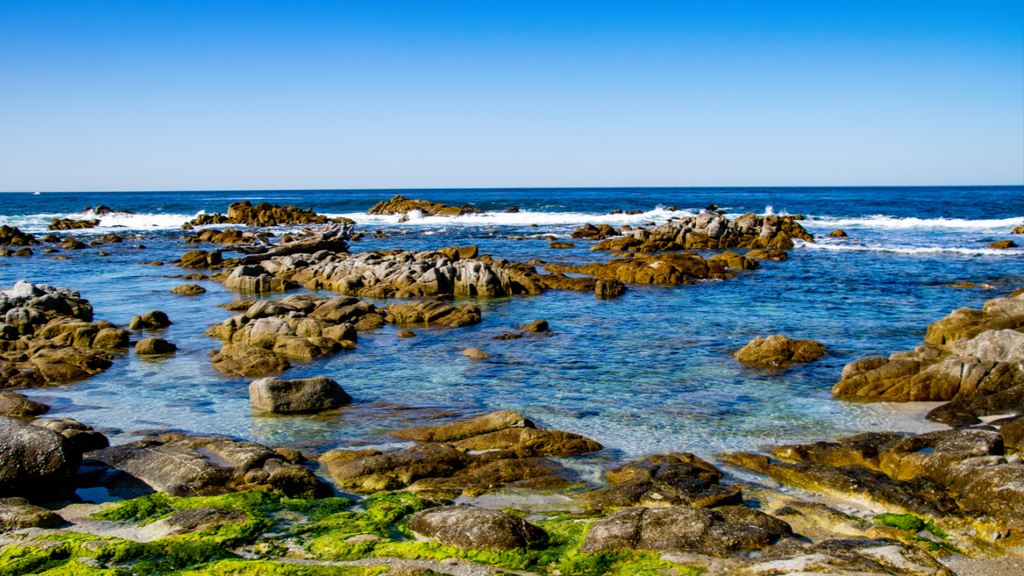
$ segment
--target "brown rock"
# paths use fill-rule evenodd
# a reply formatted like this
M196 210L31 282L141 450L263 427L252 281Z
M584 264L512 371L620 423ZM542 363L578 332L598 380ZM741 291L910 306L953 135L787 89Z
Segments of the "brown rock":
M462 354L468 358L476 360L483 360L487 359L492 356L482 350L474 348L467 348L462 351Z
M182 285L174 288L169 291L173 294L182 295L197 295L202 294L206 292L205 288L195 284L189 284L187 285Z
M534 428L534 424L520 413L506 410L492 413L467 421L434 426L415 427L392 432L391 435L402 439L420 442L450 442L511 428Z
M994 249L1004 249L1015 248L1019 246L1011 240L1004 240L991 243L987 248Z
M838 230L838 229L829 233L829 236L832 237L842 238L846 238L849 236L842 230Z
M502 512L466 506L450 506L425 510L412 517L408 523L408 528L422 537L434 540L443 545L473 550L485 550L498 552L525 548L531 543L545 540L547 536L546 532L518 517Z
M30 400L22 394L10 392L0 392L0 415L15 418L28 418L44 414L49 411L50 407L44 404Z
M174 344L167 341L162 338L154 337L152 338L146 338L138 341L135 347L135 353L138 355L158 355L169 354L175 352L177 348Z
M601 444L576 434L567 432L550 430L540 430L532 428L510 428L464 439L453 443L457 448L471 450L519 449L524 448L536 454L566 456L595 452L604 448Z
M769 366L784 366L791 362L809 362L825 354L827 350L820 343L812 340L792 340L782 335L774 335L767 338L758 337L733 354L735 359L741 362Z

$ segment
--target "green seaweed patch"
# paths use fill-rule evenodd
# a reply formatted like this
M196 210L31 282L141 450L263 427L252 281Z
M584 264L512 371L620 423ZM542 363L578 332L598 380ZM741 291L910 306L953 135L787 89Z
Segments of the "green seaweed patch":
M874 521L879 524L904 530L913 533L906 538L911 541L925 545L930 552L944 552L962 554L962 550L955 546L944 541L936 541L914 535L923 530L943 540L948 539L948 534L930 519L926 521L912 514L882 514L874 517Z
M37 538L33 542L22 545L10 546L0 551L0 574L7 576L20 576L28 574L55 576L60 575L83 576L113 576L126 574L118 569L97 568L79 563L77 559L92 556L96 553L82 548L85 543L96 541L116 541L116 539L103 538L87 534L68 533Z
M399 525L400 521L424 508L422 501L414 494L402 492L396 493L378 493L361 502L364 512L342 511L325 515L318 521L293 527L289 532L294 535L311 534L331 534L333 538L343 539L360 534L370 534L386 538L395 530L405 535L409 535L403 524Z
M531 543L528 547L507 551L467 550L424 541L345 542L354 534L352 529L342 529L321 534L307 543L307 550L316 557L339 561L370 557L391 557L439 561L456 558L509 570L528 570L543 573L558 573L564 576L661 576L663 570L675 569L680 576L697 576L700 570L663 561L656 553L628 551L589 554L580 553L579 549L594 521L565 516L537 522L549 535L545 541Z
M878 515L874 517L874 521L879 524L886 526L893 527L915 533L921 531L925 526L925 521L912 514L887 514Z
M266 560L252 560L228 559L205 564L192 569L179 572L176 576L374 576L388 572L386 567L324 566L278 562Z

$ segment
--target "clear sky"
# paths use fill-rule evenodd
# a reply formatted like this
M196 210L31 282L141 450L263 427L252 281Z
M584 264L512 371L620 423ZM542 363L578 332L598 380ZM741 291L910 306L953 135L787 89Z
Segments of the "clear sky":
M414 2L14 1L0 0L0 191L608 186L759 186L1020 184L1024 182L1024 1L844 1L506 2Z

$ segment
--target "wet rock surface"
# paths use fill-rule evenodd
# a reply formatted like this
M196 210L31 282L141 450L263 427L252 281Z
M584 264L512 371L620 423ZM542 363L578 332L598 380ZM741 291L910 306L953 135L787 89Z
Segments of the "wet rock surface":
M352 399L336 381L326 377L319 377L297 380L283 380L275 378L263 378L252 382L249 387L250 402L254 409L270 412L279 413L314 412L333 409L350 403Z
M408 528L421 537L434 540L442 544L459 548L496 551L514 550L545 539L548 535L544 530L518 517L498 511L483 509L470 506L451 506L426 510L417 514L409 519Z
M621 230L622 236L603 240L590 249L597 251L633 252L659 252L689 249L757 248L771 250L788 250L794 247L793 238L813 242L813 237L799 223L795 218L771 215L760 217L753 213L747 213L731 221L720 214L703 213L694 217L672 220L665 224L648 229Z
M287 225L305 225L324 224L341 220L333 220L312 211L289 205L281 206L264 202L254 205L247 200L229 205L227 215L219 214L202 214L188 223L190 227L202 225L233 224L240 224L252 227L265 227Z
M367 214L373 215L377 214L384 215L402 214L403 218L400 222L407 221L409 212L417 211L426 216L457 216L474 213L482 213L482 211L468 206L448 206L443 203L409 199L399 194L390 199L379 203L368 209Z
M758 266L756 262L741 256L731 262L727 259L720 258L707 260L696 254L684 252L661 254L637 254L613 259L605 263L594 263L583 265L569 265L551 264L544 267L545 271L586 274L598 279L616 280L620 282L632 284L684 285L691 284L698 280L731 278L736 275L729 269L735 266L743 270L754 269Z
M826 354L826 348L820 343L813 340L792 340L783 335L774 335L766 338L758 337L733 354L736 360L744 363L760 365L781 367L793 363L803 363L812 361Z
M607 482L614 485L593 494L591 506L600 508L640 506L653 507L678 506L711 507L743 504L740 490L730 486L720 486L719 482L724 475L711 464L688 452L648 457L644 460L625 464L608 471L606 475Z

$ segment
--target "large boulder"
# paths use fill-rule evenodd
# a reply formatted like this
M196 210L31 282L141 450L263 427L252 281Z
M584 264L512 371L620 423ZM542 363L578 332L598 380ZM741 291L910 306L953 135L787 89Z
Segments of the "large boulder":
M0 415L15 418L28 418L44 414L51 408L44 404L30 400L22 394L7 392L0 392Z
M764 549L783 537L793 533L789 524L762 512L741 507L712 510L691 507L651 508L638 507L620 510L595 523L588 533L580 550L585 553L624 550L662 551L671 550L689 550L713 556L728 556L735 552Z
M168 327L171 323L167 315L161 311L155 310L140 316L134 316L130 322L129 329L137 331L142 330L155 330Z
M434 540L444 545L471 550L506 551L527 547L532 543L541 542L547 538L547 533L540 528L518 517L502 512L468 506L449 506L425 510L412 517L407 524L408 528L422 538Z
M792 362L804 363L812 361L826 353L825 347L820 343L813 340L792 340L781 334L771 336L767 338L757 337L735 353L734 358L738 361L746 363L768 366L784 366Z
M269 377L253 381L249 387L250 401L253 408L264 411L279 413L313 412L333 409L350 403L352 399L332 378L319 377L295 380L285 380Z
M66 483L72 478L81 461L81 453L59 433L0 415L0 486L39 488L46 486L68 487Z

